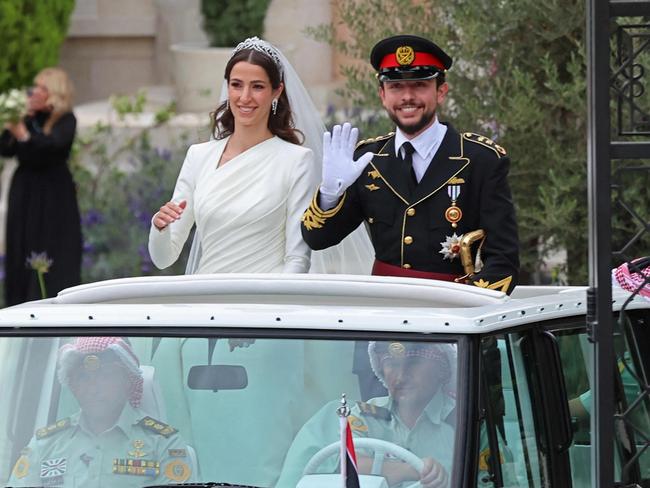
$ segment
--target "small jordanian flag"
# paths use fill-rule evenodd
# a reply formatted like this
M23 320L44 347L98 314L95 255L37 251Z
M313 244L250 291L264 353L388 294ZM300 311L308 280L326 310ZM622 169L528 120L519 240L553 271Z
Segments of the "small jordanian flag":
M340 418L341 442L341 462L342 484L342 488L360 488L356 457L351 429L346 415Z

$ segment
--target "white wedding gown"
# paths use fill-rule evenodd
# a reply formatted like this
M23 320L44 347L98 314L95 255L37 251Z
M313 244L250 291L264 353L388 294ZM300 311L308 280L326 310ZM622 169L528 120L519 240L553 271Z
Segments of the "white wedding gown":
M196 224L201 250L200 258L193 273L227 273L308 272L310 264L310 250L302 239L300 231L300 217L307 207L318 182L312 151L273 136L218 167L216 167L229 138L191 145L182 168L171 200L177 203L185 200L187 205L180 219L159 232L152 224L149 239L149 249L152 260L157 267L166 268L177 260L193 225Z

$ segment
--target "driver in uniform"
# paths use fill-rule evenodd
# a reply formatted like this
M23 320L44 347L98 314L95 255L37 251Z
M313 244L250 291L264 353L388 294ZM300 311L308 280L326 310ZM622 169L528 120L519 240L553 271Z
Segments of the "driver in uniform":
M391 487L407 486L419 480L424 488L447 488L453 455L454 428L445 420L455 406L454 394L449 390L455 385L455 348L448 344L432 343L370 342L368 350L373 371L388 390L389 395L354 404L348 418L354 436L382 439L409 450L422 459L424 467L420 473L404 462L389 457L385 460L382 473ZM323 447L339 439L338 424L335 413L339 401L332 401L321 408L299 431L287 455L277 488L295 487L304 467L312 456ZM372 457L357 447L357 461L360 474L371 473ZM332 457L323 463L319 472L335 473L339 463Z
M445 420L455 406L453 394L450 390L455 351L450 344L403 342L369 342L368 351L373 372L388 391L388 396L371 399L367 402L359 402L354 406L348 419L354 436L381 439L398 445L414 453L422 459L424 466L420 474L408 464L400 460L387 458L382 466L382 473L391 487L407 482L420 481L423 488L444 488L448 486L453 454L454 428ZM357 455L359 473L370 473L373 459L359 451Z
M183 441L175 428L146 415L139 408L143 392L143 380L138 360L131 347L124 339L117 337L79 337L72 343L64 345L60 350L57 373L61 384L70 388L81 408L79 412L38 430L15 464L8 485L15 487L139 487L156 484L182 483L188 481L196 471Z

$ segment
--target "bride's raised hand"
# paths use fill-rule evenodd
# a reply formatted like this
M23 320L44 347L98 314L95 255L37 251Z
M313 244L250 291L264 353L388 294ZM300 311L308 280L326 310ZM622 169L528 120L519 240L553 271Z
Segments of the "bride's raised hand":
M187 204L188 203L184 200L177 204L172 201L165 203L153 217L153 224L158 230L162 230L172 223L180 218Z

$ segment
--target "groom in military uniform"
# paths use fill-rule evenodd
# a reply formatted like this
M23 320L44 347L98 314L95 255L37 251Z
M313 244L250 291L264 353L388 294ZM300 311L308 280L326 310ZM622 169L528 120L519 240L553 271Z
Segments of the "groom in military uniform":
M323 249L338 243L364 221L368 226L376 255L373 274L416 277L461 282L476 286L510 293L517 282L519 262L516 217L507 178L509 162L505 149L486 137L469 132L459 133L450 125L439 121L435 113L449 93L445 75L453 60L439 47L429 40L410 35L399 35L382 40L373 47L370 59L379 79L379 95L386 111L397 127L394 133L357 143L358 131L347 123L324 135L323 173L321 185L302 219L302 236L312 249Z

